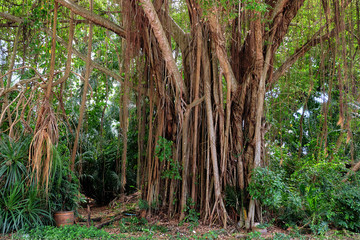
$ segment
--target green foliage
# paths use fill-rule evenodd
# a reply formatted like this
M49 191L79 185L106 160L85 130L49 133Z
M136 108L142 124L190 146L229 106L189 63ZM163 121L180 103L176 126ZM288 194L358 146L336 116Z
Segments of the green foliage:
M212 230L203 234L195 234L188 237L182 237L178 235L175 239L190 239L203 240L208 239L206 240L211 240L218 239L219 235L223 234L224 232L224 230L222 229L220 230ZM171 237L170 239L172 239Z
M77 177L70 171L69 167L65 165L63 168L56 172L55 177L58 181L53 181L50 188L49 195L49 202L52 212L61 211L72 211L77 209L81 200L81 195L79 191L80 186ZM71 180L69 179L71 176Z
M184 209L184 210L186 214L185 218L179 223L182 224L185 222L186 222L190 223L189 228L190 232L191 231L196 227L199 225L199 217L200 215L197 211L196 213L195 204L192 199L193 198L188 198L187 201L187 203Z
M17 142L7 136L3 135L0 144L0 230L2 234L19 230L25 226L41 225L48 224L52 219L49 210L46 205L45 196L43 192L30 182L31 177L26 167L28 160L28 155L29 145L31 140L30 136L20 138Z
M112 226L117 228L121 233L114 234L110 234L102 229L100 230L94 227L88 227L77 225L69 225L58 228L53 226L36 226L35 228L31 228L27 227L22 229L13 235L13 239L42 239L46 240L79 239L153 239L154 233L159 232L163 234L169 231L167 228L161 225L155 224L154 225L150 224L144 219L139 219L135 217L131 217L129 218L123 218L119 223ZM125 233L138 233L140 232L142 236L138 237L133 237L128 234L122 234Z
M239 13L239 11L238 7L240 2L244 5L244 9L251 10L258 12L263 13L267 12L269 7L266 3L255 1L257 0L216 0L218 1L210 0L199 0L203 13L204 16L208 16L208 14L214 14L211 12L211 8L216 7L222 11L222 19L223 23L231 21L237 17L238 17Z
M155 148L155 152L156 156L160 159L161 162L166 161L169 165L169 169L166 170L162 172L162 177L171 179L180 180L182 179L180 174L181 168L181 167L180 163L172 158L172 150L173 142L165 138L160 136L157 142L157 144Z
M94 145L89 142L85 140L83 145L85 150L82 155L78 157L78 164L81 156L81 163L83 171L79 178L81 183L82 189L86 195L90 197L95 199L99 204L106 204L110 202L116 195L119 191L121 186L120 175L117 174L115 170L116 168L116 158L118 155L118 147L116 139L112 140L106 141L107 142L102 149L98 149L101 145Z
M171 159L172 157L172 148L173 142L165 138L160 136L157 142L157 144L155 148L155 153L158 158L162 161Z
M282 202L282 195L285 190L286 192L285 185L283 182L281 174L273 171L268 168L255 168L253 174L253 180L250 184L248 190L251 196L252 196L256 199L260 200L261 202L267 206L273 207L275 208L280 206Z
M74 225L66 226L60 228L52 226L37 227L30 229L24 229L18 232L13 238L16 239L33 239L56 240L65 240L72 239L76 240L85 239L119 239L126 238L122 235L111 235L104 230L100 230L94 227L88 228L84 226Z
M257 0L243 0L243 1L246 5L245 4L246 8L246 9L264 13L264 12L268 11L268 5L266 3L255 1Z
M348 229L356 232L360 232L360 190L359 192L360 183L359 179L354 179L351 183L340 185L334 192L332 196L333 197L334 207L335 211L330 216L336 227Z
M213 239L217 239L220 234L223 233L224 230L217 230L213 231L210 231L206 233L205 233L200 237L198 238L201 239L208 239L212 240Z
M51 219L51 215L46 206L44 198L38 197L38 191L35 186L32 185L28 186L25 181L20 182L16 182L11 188L5 188L0 191L0 230L2 234L20 230L26 226L32 226L36 225L40 226L49 223Z
M250 194L275 213L275 218L287 226L297 225L302 226L308 226L314 234L324 234L331 226L335 226L359 232L360 195L358 189L360 182L356 175L345 183L341 181L347 170L343 161L335 156L330 162L322 152L318 153L319 159L312 156L302 159L301 163L295 163L291 158L287 158L282 168L275 164L269 166L271 168L259 168L254 170L252 181L248 189Z
M149 209L149 205L147 201L140 198L138 203L139 209L143 210L147 210Z
M252 231L254 232L250 232L247 237L246 239L249 240L261 240L265 238L261 237L261 233L257 231Z
M28 161L28 156L29 152L28 152L31 139L31 136L21 138L16 142L6 135L2 135L0 142L0 188L9 188L14 187L14 185L22 181L28 174L27 170L26 165Z
M95 199L98 204L107 204L117 196L122 186L121 175L118 171L122 153L122 136L118 140L118 136L111 125L111 121L105 118L103 134L99 134L98 127L98 117L102 110L100 106L95 106L91 111L91 119L89 128L87 134L82 135L81 142L82 153L78 153L76 161L78 166L82 164L82 172L79 178L82 190L85 195ZM125 188L128 193L134 192L136 183L137 155L137 138L138 134L137 129L137 122L135 109L131 109L130 114L128 136L127 165L126 178L127 182ZM106 114L113 115L115 110L117 117L119 109L112 106Z
M142 232L147 233L151 235L155 232L160 232L164 233L169 232L167 228L163 226L155 224L153 225L148 223L146 219L142 218L140 219L136 217L131 217L129 218L122 218L121 220L116 227L121 233Z
M235 208L238 213L240 210L240 205L242 204L241 200L242 201L241 191L240 189L233 186L228 185L225 189L225 198L226 206L230 207Z

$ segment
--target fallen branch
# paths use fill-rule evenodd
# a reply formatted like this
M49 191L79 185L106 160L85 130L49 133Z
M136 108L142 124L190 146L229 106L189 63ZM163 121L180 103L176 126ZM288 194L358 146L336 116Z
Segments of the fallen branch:
M118 215L116 216L112 219L103 223L99 224L95 226L97 229L100 229L111 224L116 221L120 220L122 217L122 215Z

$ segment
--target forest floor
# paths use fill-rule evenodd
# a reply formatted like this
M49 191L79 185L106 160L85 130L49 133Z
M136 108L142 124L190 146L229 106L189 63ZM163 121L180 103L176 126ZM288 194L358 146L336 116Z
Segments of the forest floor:
M52 239L56 240L87 239L132 239L136 240L155 239L188 240L186 239L252 239L261 240L265 239L284 240L291 240L299 239L303 240L312 239L343 239L345 240L360 239L360 235L346 231L331 230L322 235L305 234L298 231L290 230L284 230L273 225L268 224L261 228L248 232L231 226L226 229L221 228L221 226L215 225L203 224L197 220L197 216L189 217L187 222L181 223L173 219L169 219L168 216L160 211L150 217L144 215L147 211L142 211L139 207L139 201L140 193L136 193L128 196L121 196L117 199L113 201L107 206L95 206L90 199L89 207L79 208L75 228L61 228L51 227L47 229L40 228L37 234L33 235L26 233L17 233L5 235L0 235L0 239ZM101 233L100 228L108 236L93 238L74 237L82 233ZM87 229L88 224L93 227Z
M275 239L279 240L292 239L360 239L360 235L344 231L340 231L332 230L321 236L316 236L309 234L301 234L298 232L288 230L284 230L275 226L269 225L265 228L259 228L251 232L247 232L244 230L240 230L234 227L228 227L226 230L217 225L202 224L200 221L190 221L182 223L173 219L169 219L167 215L160 212L150 217L144 216L138 206L138 200L140 193L120 197L107 206L98 207L92 204L90 212L91 225L103 229L111 234L120 234L129 239ZM79 216L76 222L81 225L86 225L89 214L88 209L84 208L79 210Z

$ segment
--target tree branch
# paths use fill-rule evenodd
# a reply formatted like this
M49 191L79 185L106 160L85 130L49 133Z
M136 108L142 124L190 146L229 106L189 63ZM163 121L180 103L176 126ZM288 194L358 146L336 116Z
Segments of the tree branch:
M116 80L121 83L123 82L122 77L109 69L99 64L94 61L91 61L91 65L96 69L97 69L110 77L114 78ZM84 61L86 61L86 55L81 53L73 47L72 50L73 53L78 57ZM58 36L56 36L56 40L65 47L67 47L67 42ZM46 33L49 35L53 34L52 33L52 31L48 29L45 29ZM57 81L53 83L53 86L56 85L60 84L62 82Z
M110 77L114 78L116 80L121 83L123 82L122 77L109 69L104 67L97 63L93 61L91 61L91 65L96 69L97 69ZM11 15L7 13L4 13L0 12L0 17L7 19L14 22L21 23L24 21L22 18ZM85 55L81 53L73 47L72 52L78 57L84 61L86 61L86 57ZM68 48L67 43L66 41L57 35L56 36L56 40L66 48ZM52 36L53 32L49 29L44 29L45 32L50 36ZM59 81L53 82L53 86L60 84L62 81L57 80Z
M294 54L289 57L275 72L272 78L268 83L267 91L268 90L272 87L270 86L279 79L294 63L313 47L335 35L335 30L332 30L330 34L326 34L320 37L316 37L319 35L323 28L321 28L313 37L302 46L296 50Z
M325 34L319 38L320 33L324 30L327 24L325 24L314 34L312 38L301 47L295 51L295 53L291 56L278 68L270 79L268 79L268 85L266 90L271 89L273 83L275 83L294 63L307 52L313 47L317 45L321 42L326 40L331 37L335 36L335 32L333 29L329 34ZM284 28L286 26L286 32L282 32L277 29L274 41L279 45L281 41L286 34L290 21L288 25L282 24L276 28ZM290 1L289 5L293 4L292 8L293 10L298 8L303 0L298 1ZM296 15L292 14L284 13L284 18L288 20L292 17L291 19ZM347 0L344 4L344 9L350 4L352 0ZM336 18L332 18L329 22L334 22ZM275 50L277 49L277 44ZM286 7L283 9L287 8L289 7Z
M172 17L167 14L164 10L162 10L160 15L161 19L161 23L162 22L167 24L162 25L165 26L165 30L170 33L174 40L179 46L182 52L186 52L187 49L190 43L190 35L183 30L175 21Z
M296 15L303 4L305 0L293 0L291 1L280 1L278 5L277 4L275 10L273 13L273 18L272 27L270 27L271 31L275 31L275 33L273 43L273 48L275 52L276 50L282 41L288 30L290 24ZM271 35L273 34L268 34Z
M12 22L22 23L23 21L23 19L12 15L7 13L0 12L0 17L8 20Z
M220 65L227 80L228 86L226 87L230 88L230 91L234 92L238 90L238 84L236 80L235 76L228 58L226 50L225 41L224 35L217 17L215 14L218 10L219 9L214 8L208 17L209 21L209 23L212 39L214 40L215 44L216 54L218 58Z
M173 57L171 48L168 41L161 23L152 3L150 0L139 0L153 30L155 36L159 44L159 48L161 49L168 71L171 73L173 81L177 91L182 95L182 94L187 98L187 92L185 84Z
M115 33L124 38L125 37L125 33L124 29L117 24L103 17L99 16L84 8L76 4L69 0L54 0L67 8L68 8L76 14L81 16L88 20L92 21L95 24L103 27Z

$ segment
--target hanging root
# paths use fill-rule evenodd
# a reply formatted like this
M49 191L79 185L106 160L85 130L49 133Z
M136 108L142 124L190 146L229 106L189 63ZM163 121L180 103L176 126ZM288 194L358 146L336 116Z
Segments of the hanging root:
M38 187L42 185L47 193L48 189L49 181L49 176L51 171L53 151L53 145L57 142L58 138L58 129L55 116L53 111L48 100L45 100L42 105L39 112L34 136L32 141L30 145L29 160L30 167L32 171L32 175L31 180L34 180Z

